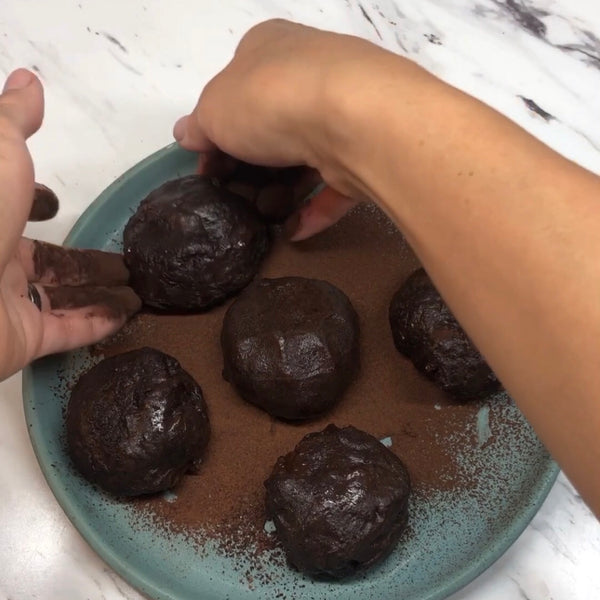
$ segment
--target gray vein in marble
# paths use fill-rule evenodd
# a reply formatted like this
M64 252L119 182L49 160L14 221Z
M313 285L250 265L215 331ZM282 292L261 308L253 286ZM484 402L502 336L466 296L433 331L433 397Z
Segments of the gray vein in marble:
M116 53L111 50L109 50L110 55L121 65L126 69L131 72L138 76L142 76L142 72L138 70L127 62L120 56Z
M518 591L520 597L524 600L531 600L530 597L525 591L521 585L514 577L510 576L509 577L509 578L515 585Z
M558 14L538 8L529 0L492 0L493 4L499 9L495 11L477 3L472 11L478 16L487 17L491 16L498 17L506 14L523 29L545 43L564 52L580 54L584 58L582 62L600 70L600 39L592 32L587 29L580 29L569 19ZM576 42L560 43L549 39L548 25L541 19L545 17L553 17L567 24L576 38Z
M565 544L561 541L557 532L554 528L554 526L545 519L539 518L533 521L530 528L535 531L547 541L556 553L557 553L573 564L576 565L576 557L570 552Z
M576 489L569 485L564 481L559 478L557 480L557 484L564 488L568 492L568 496L570 500L578 504L584 504L583 500L581 496Z
M546 111L542 108L533 100L522 95L518 95L528 109L533 113L541 117L544 121L548 122L555 119L553 115Z
M116 45L119 49L125 53L129 53L126 47L116 38L112 35L106 32L100 32L103 37L104 37L113 44Z
M394 31L394 36L396 41L398 45L404 52L404 53L408 54L408 50L400 36L401 35L397 32L399 31Z
M130 595L121 584L122 584L122 579L111 570L105 568L104 572L109 578L112 582L119 593L127 600L133 600L133 596Z
M379 30L372 19L367 12L363 6L360 2L358 2L358 6L360 10L362 15L373 28L379 38L379 39L383 39L381 34Z
M507 0L504 2L494 0L494 3L510 14L517 23L537 37L541 38L545 38L547 31L547 27L540 17L548 16L549 13L535 8L531 2L523 0L519 1L513 0Z
M579 30L578 33L585 38L583 42L576 44L560 44L555 47L568 52L575 52L580 53L586 57L585 62L590 65L600 69L600 39L592 32L585 30Z

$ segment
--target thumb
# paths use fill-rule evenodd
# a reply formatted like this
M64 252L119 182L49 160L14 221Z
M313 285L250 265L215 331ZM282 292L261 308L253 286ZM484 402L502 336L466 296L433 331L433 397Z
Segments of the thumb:
M215 146L200 127L196 114L197 107L192 114L181 117L175 124L173 131L174 137L181 147L187 150L199 152L208 152L217 150Z
M3 92L0 96L0 186L0 274L14 252L30 211L34 189L33 164L25 142L26 138L35 132L41 124L43 113L43 90L39 79L32 73L24 69L19 69L11 74L6 81Z
M9 134L11 127L24 138L29 137L39 129L43 118L44 108L44 100L42 84L33 73L25 69L17 69L10 74L6 81L3 92L0 96L0 111L1 129L3 134Z

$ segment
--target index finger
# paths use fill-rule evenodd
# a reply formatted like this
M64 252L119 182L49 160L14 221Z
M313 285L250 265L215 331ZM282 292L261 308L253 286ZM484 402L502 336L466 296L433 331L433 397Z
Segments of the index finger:
M52 285L83 286L119 286L127 284L130 275L121 254L91 249L80 249L63 247L44 242L22 238L18 248L18 255L28 280Z

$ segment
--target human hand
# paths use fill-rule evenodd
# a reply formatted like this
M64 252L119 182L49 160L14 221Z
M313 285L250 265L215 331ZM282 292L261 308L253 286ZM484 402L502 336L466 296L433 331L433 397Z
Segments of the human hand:
M120 255L92 250L69 249L21 237L28 217L38 221L55 215L57 199L48 189L34 184L33 164L25 140L40 127L43 116L43 90L40 81L29 71L20 69L10 74L0 98L0 381L38 357L75 348L96 342L120 328L130 316L140 308L141 302L134 292L127 286L128 272Z
M385 51L361 39L322 31L282 20L264 22L250 30L241 41L231 63L205 87L192 114L179 120L174 129L174 136L184 148L201 152L200 171L211 174L232 168L232 162L217 150L249 163L273 167L304 165L317 170L328 185L298 212L288 224L292 239L303 239L332 224L359 200L368 196L347 165L336 153L336 148L344 146L344 131L338 130L336 121L340 117L339 90L359 83L359 66L381 62L389 55Z

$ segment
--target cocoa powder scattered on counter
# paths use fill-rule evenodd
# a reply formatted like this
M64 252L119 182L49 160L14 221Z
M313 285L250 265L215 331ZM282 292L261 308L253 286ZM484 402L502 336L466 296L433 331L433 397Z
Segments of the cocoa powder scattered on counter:
M350 298L360 318L361 332L361 370L359 376L336 407L323 417L307 423L293 424L276 420L254 406L244 402L222 377L223 364L219 340L226 304L205 314L180 316L140 314L118 335L97 349L105 355L112 355L145 345L155 347L176 357L201 385L209 410L212 434L208 452L199 475L186 477L174 492L176 499L169 501L163 497L142 498L133 501L136 508L151 516L158 523L175 531L185 532L201 541L207 535L220 541L227 552L243 551L249 544L260 550L273 545L273 537L264 533L264 482L277 458L293 449L303 436L333 423L341 427L351 424L380 438L391 438L391 448L407 465L416 494L427 493L428 489L447 489L471 485L455 459L461 449L456 444L472 445L478 442L464 424L474 422L480 404L459 404L451 401L415 371L411 364L395 351L388 321L388 307L392 295L408 275L418 267L418 262L397 230L379 210L372 206L360 206L331 230L297 245L278 238L259 275L269 277L296 275L324 279L340 287Z

